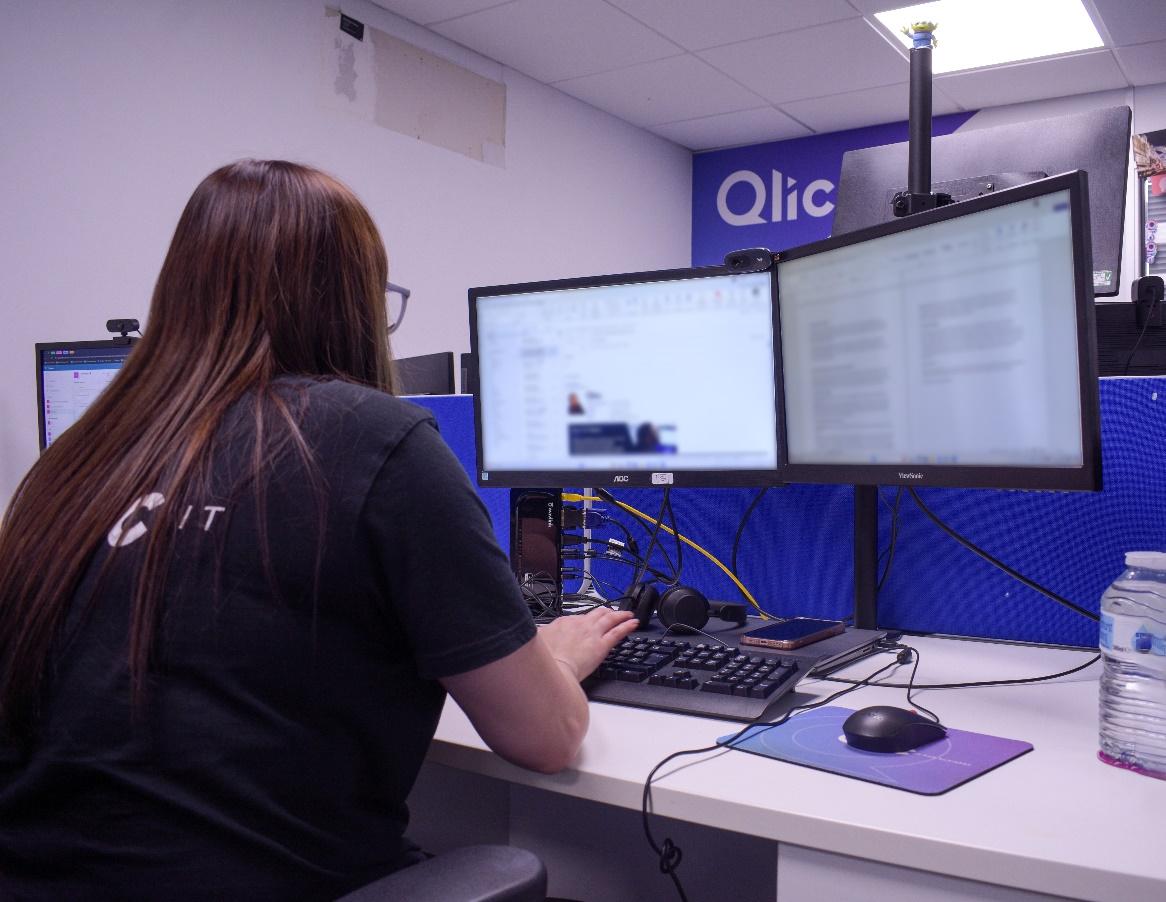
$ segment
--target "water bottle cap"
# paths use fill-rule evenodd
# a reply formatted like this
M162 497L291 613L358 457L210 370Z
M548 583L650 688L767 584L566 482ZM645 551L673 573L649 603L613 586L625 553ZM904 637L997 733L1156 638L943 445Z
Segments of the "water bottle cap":
M1128 568L1147 569L1161 571L1166 571L1166 552L1146 551L1130 551L1125 554L1125 564Z

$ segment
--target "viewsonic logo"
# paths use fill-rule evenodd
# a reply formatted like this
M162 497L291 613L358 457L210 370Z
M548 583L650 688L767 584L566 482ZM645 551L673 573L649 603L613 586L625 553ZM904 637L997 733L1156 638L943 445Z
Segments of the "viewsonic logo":
M760 225L766 222L762 214L767 200L771 197L769 216L770 223L797 220L800 210L812 217L822 217L830 214L836 208L832 200L820 200L819 196L835 191L835 185L827 179L815 179L799 191L797 180L774 169L771 173L771 190L767 193L767 187L762 177L752 170L739 170L732 173L721 183L717 196L717 210L723 221L732 226ZM728 195L732 188L739 183L748 184L753 190L753 201L748 210L742 213L733 212L728 206Z
M924 474L920 473L904 472L898 472L898 478L906 480L920 480L924 479Z

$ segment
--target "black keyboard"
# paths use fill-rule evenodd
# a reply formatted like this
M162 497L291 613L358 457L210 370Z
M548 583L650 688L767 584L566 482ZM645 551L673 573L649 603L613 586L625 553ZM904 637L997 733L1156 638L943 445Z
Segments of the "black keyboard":
M744 651L715 642L692 642L680 639L632 636L622 641L583 685L591 700L693 715L747 721L760 717L796 685L804 674L808 661L774 652L751 649Z

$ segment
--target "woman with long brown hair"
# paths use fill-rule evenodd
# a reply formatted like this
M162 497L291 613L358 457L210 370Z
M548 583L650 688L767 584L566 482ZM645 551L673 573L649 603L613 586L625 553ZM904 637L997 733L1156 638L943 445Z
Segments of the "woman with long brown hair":
M213 172L198 186L182 214L153 293L147 332L114 381L76 424L53 443L20 484L0 528L0 899L321 899L334 897L414 860L404 804L449 691L494 751L522 766L551 772L567 765L587 729L587 704L578 683L635 624L630 615L602 610L536 631L474 489L424 411L393 396L385 306L386 254L371 216L345 186L314 169L279 161L241 161Z

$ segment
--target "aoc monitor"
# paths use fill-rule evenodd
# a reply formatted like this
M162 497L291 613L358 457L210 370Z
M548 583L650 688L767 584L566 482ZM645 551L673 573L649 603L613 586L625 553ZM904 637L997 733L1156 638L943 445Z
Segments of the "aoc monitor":
M83 414L97 396L115 377L138 339L128 337L77 342L37 343L35 347L40 449L44 450Z
M1077 171L782 252L776 256L781 398L784 419L785 479L790 482L1072 490L1101 489L1099 410L1089 245L1087 177Z
M933 139L931 146L931 191L950 194L956 202L1073 170L1086 170L1089 179L1090 241L1093 264L1091 283L1096 295L1115 296L1120 290L1120 268L1131 131L1131 110L1124 105L1055 118L963 131ZM850 151L843 157L832 233L842 234L894 219L891 198L907 187L908 145L904 143Z
M478 368L474 404L477 432L477 477L482 486L766 486L780 483L772 271L735 273L718 266L478 288L469 290L471 352Z

